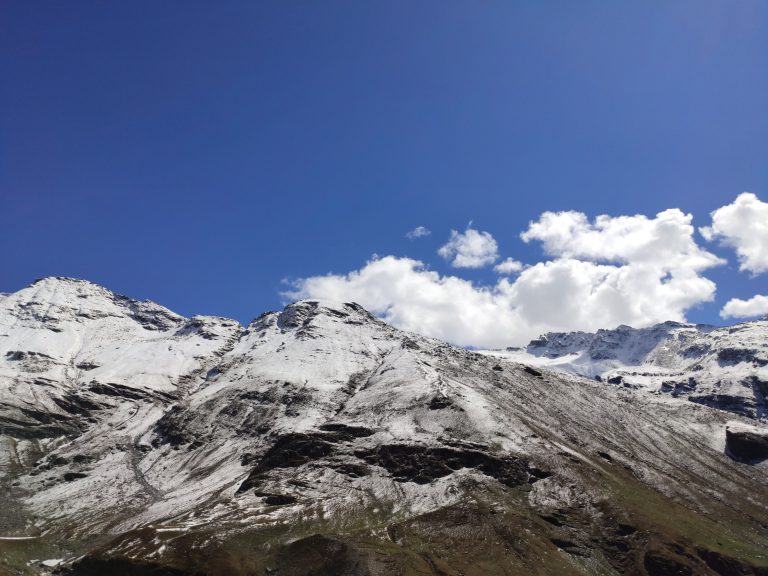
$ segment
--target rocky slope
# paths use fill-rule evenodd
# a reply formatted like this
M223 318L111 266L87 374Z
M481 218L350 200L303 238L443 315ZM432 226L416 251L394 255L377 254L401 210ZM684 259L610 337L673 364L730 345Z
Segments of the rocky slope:
M721 328L668 322L644 329L621 326L613 330L601 330L596 333L549 333L530 343L525 351L511 350L500 355L513 360L530 363L602 380L608 383L658 394L665 394L764 421L768 416L768 319Z
M153 303L134 301L84 281L48 278L0 300L0 479L5 505L0 510L0 573L281 575L488 574L768 574L768 489L762 424L747 416L665 394L655 394L464 350L391 328L355 304L305 301L262 315L246 327L225 318L183 318Z

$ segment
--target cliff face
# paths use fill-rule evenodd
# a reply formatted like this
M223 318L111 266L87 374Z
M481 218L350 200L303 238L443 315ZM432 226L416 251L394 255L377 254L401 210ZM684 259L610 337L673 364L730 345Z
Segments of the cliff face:
M726 446L726 433L762 438L761 422L677 396L609 383L461 349L389 327L353 303L303 301L261 316L245 327L225 318L183 318L155 304L131 300L84 281L46 279L0 300L0 479L7 504L0 512L0 572L36 574L54 569L81 574L762 574L768 566L768 483L761 457L737 458Z

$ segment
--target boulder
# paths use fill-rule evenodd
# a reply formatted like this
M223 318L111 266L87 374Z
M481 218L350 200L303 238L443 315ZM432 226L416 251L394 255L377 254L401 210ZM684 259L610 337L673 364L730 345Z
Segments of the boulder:
M726 428L726 449L729 455L738 460L748 462L763 460L768 458L768 429L756 427L738 422L729 422Z

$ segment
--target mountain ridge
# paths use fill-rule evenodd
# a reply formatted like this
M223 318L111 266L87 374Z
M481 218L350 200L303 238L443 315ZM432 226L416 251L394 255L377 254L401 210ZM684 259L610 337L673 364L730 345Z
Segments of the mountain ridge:
M511 350L497 354L501 356L653 393L666 393L760 420L765 420L768 395L768 321L754 320L724 327L667 322L640 329L624 326L594 332L548 333L532 341L524 351Z
M259 316L247 325L216 317L184 318L156 304L133 301L90 283L47 279L0 300L0 483L8 506L0 515L0 572L37 575L55 569L68 574L579 574L764 574L768 568L768 497L759 420L684 400L466 350L391 327L353 303L301 301ZM733 447L743 444L758 452L728 453L728 426Z

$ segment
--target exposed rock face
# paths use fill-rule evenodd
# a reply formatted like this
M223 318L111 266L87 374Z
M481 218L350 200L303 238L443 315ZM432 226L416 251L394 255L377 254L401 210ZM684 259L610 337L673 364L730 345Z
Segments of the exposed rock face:
M667 322L643 329L621 326L612 330L600 330L594 334L581 332L567 333L549 333L531 342L526 350L510 350L491 354L512 360L577 374L627 388L685 398L693 402L759 420L768 419L768 321L760 320L723 328Z
M0 301L0 573L40 574L40 558L63 558L62 574L338 575L441 574L487 575L762 574L768 565L768 485L765 462L733 460L726 452L726 423L729 427L728 454L756 449L754 434L735 433L754 420L720 410L722 402L688 402L692 394L742 397L725 384L712 390L710 379L747 366L756 370L764 352L748 324L717 332L670 325L660 331L680 341L672 356L692 362L686 373L664 375L669 391L653 393L629 372L607 374L616 385L475 353L393 329L353 303L304 301L261 315L246 327L225 318L183 318L155 304L130 300L88 282L47 278ZM623 329L616 348L605 337L589 356L617 354L631 331ZM755 370L747 385L762 390L768 378ZM664 354L658 344L648 355L659 365ZM718 353L734 348L756 350L753 354Z
M768 459L768 429L751 426L740 423L730 423L726 428L726 446L729 452L736 458L748 462Z
M474 469L508 486L516 486L527 482L529 478L525 463L518 459L499 457L480 450L466 450L444 447L427 447L408 445L382 445L373 450L356 452L356 456L369 463L377 465L388 471L395 480L402 482L414 482L418 484L428 484L439 478L447 476L458 470L465 469Z

